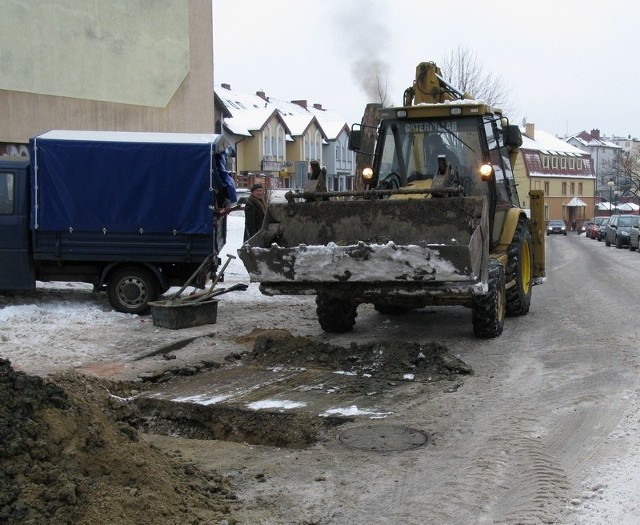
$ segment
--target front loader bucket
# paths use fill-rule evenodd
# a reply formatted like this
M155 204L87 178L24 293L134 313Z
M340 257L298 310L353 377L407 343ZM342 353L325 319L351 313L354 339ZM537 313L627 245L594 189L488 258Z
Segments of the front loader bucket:
M484 258L488 236L488 216L485 198L456 196L444 198L352 200L317 200L313 202L295 202L269 206L262 230L243 245L238 253L249 273L252 282L260 282L264 293L313 293L338 284L352 284L366 295L366 286L376 284L383 286L416 291L422 286L445 284L467 288L485 280L487 262Z

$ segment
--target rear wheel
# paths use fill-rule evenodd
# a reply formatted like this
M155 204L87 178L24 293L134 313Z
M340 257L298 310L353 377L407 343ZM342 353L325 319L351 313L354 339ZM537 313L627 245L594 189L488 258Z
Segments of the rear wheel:
M505 285L505 276L504 269L500 263L496 260L490 260L489 265L488 288L487 294L479 295L474 297L472 309L472 317L474 336L481 338L491 338L498 337L503 331L506 312L505 304L506 300Z
M318 320L321 327L324 331L334 333L344 333L352 330L357 316L357 304L350 301L333 297L325 293L319 293L316 298Z
M107 284L107 293L110 304L118 311L125 313L136 314L143 314L149 311L149 303L157 299L159 295L159 284L155 276L149 271L142 268L134 267L125 267L114 272L109 278Z
M508 250L508 260L505 275L506 282L510 282L515 281L515 286L511 286L506 293L506 314L510 316L526 315L529 310L531 301L532 285L532 273L533 263L531 243L531 236L528 227L524 221L520 221L517 227L511 244Z
M622 239L620 237L616 236L615 241L616 248L621 249L623 245Z

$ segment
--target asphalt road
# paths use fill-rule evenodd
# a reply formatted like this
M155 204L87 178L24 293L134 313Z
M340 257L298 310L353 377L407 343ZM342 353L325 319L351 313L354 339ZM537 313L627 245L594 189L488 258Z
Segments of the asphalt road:
M547 280L534 289L530 314L520 318L508 318L501 338L481 341L473 337L469 311L463 308L427 308L399 318L386 318L369 307L361 307L354 332L346 335L325 334L316 326L311 298L280 299L272 308L261 304L259 312L246 305L243 322L284 329L322 341L343 345L387 339L415 342L437 341L474 370L455 389L434 389L413 385L386 393L380 405L390 412L383 420L359 415L352 422L329 430L322 441L304 450L216 441L185 440L151 435L153 442L174 451L178 447L184 456L232 476L242 505L238 515L251 524L480 524L549 523L572 524L640 523L640 510L632 473L640 466L637 426L640 415L639 386L640 332L637 328L640 255L573 234L547 237ZM428 437L425 443L402 450L369 450L345 446L344 436L365 435L374 441L387 431L397 440L399 428ZM231 322L234 312L222 312L218 323Z

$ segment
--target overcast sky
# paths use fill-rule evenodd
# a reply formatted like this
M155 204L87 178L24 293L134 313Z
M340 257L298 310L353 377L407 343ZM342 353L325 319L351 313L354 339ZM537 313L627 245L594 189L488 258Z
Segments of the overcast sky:
M563 135L598 129L605 135L640 137L640 106L637 102L640 85L640 68L637 57L640 47L640 3L635 0L531 0L527 2L492 0L459 0L455 2L424 0L213 0L214 34L214 84L229 83L233 89L252 93L261 89L269 96L283 100L305 99L337 112L350 124L360 121L366 103L378 101L367 92L363 64L379 63L387 74L387 102L401 104L403 90L412 84L417 64L423 61L443 62L443 58L459 47L471 51L485 70L500 77L512 95L512 112L508 115L513 123L522 124L523 119L552 134Z

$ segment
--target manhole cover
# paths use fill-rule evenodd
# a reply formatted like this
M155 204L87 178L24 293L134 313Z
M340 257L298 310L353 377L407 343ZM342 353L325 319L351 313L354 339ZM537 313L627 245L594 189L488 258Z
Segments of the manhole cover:
M423 445L427 442L427 436L423 432L398 425L368 425L366 426L358 427L347 430L339 435L338 439L340 443L351 448L372 451L398 451L415 449Z

